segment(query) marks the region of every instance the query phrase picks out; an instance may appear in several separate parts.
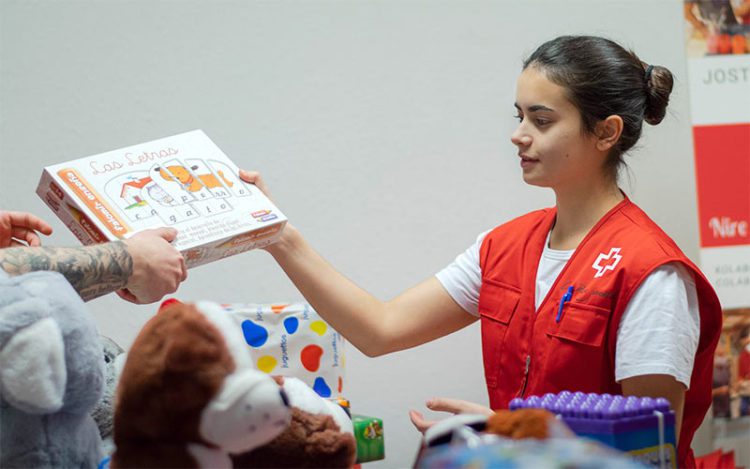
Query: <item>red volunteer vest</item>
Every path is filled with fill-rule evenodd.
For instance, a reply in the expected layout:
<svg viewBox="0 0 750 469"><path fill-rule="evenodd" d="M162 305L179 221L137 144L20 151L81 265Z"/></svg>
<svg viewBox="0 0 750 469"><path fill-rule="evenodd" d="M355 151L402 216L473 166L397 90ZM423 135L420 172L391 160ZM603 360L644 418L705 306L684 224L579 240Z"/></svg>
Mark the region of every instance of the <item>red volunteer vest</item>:
<svg viewBox="0 0 750 469"><path fill-rule="evenodd" d="M629 300L643 280L656 268L669 262L680 262L693 273L699 302L701 333L690 384L686 397L677 458L681 466L694 466L690 443L711 402L713 354L719 338L722 316L718 298L706 278L667 235L637 206L625 198L595 225L580 244L561 272L537 311L535 311L535 286L537 269L547 236L556 218L556 208L536 211L497 227L486 236L480 248L482 279L478 307L481 319L483 357L490 404L493 409L507 408L512 398L560 392L564 390L603 393L621 394L621 388L615 381L615 349L618 325ZM574 293L557 320L561 298L572 285Z"/></svg>

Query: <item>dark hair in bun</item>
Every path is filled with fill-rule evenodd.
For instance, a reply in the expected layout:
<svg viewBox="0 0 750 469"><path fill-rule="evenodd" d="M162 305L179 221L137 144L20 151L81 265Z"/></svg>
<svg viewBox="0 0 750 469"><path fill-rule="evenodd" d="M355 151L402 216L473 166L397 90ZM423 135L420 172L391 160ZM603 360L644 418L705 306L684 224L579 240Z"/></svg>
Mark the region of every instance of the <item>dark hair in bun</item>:
<svg viewBox="0 0 750 469"><path fill-rule="evenodd" d="M566 89L570 100L580 110L585 132L593 133L598 122L612 115L620 115L624 124L620 139L610 152L607 165L615 177L621 165L624 165L623 154L633 147L640 137L644 120L653 126L660 123L664 117L673 85L672 73L665 67L649 65L643 62L631 51L608 39L594 36L562 36L541 44L524 62L523 68L534 67L542 71L549 80Z"/></svg>
<svg viewBox="0 0 750 469"><path fill-rule="evenodd" d="M651 125L657 125L662 121L666 113L666 109L673 86L673 77L670 71L664 67L645 65L645 68L652 67L651 73L646 78L646 89L647 95L644 113L644 120Z"/></svg>

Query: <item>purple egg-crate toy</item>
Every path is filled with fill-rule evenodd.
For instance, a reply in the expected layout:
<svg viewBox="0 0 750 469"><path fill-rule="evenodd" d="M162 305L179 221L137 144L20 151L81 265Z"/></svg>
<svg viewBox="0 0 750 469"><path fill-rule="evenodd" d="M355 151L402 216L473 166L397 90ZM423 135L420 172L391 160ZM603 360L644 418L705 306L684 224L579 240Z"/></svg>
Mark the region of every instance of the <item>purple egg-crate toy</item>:
<svg viewBox="0 0 750 469"><path fill-rule="evenodd" d="M542 396L531 396L525 399L519 398L513 399L509 406L510 410L525 408L541 408L556 414L579 436L596 440L622 451L629 453L642 462L661 467L676 467L675 415L666 399L656 398L563 391L556 394L549 393Z"/></svg>

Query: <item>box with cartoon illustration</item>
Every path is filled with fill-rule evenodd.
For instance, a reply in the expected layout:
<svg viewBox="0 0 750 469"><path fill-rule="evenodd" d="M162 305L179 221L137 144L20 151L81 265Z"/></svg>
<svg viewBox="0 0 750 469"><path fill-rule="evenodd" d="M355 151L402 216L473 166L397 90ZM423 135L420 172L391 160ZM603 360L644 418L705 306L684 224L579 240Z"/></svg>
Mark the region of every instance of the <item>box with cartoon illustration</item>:
<svg viewBox="0 0 750 469"><path fill-rule="evenodd" d="M55 165L45 167L36 192L82 243L90 244L127 238L141 230L165 226L177 229L179 234L173 244L184 254L188 268L270 244L276 241L287 219L259 189L238 179L238 167L199 129L181 134Z"/></svg>
<svg viewBox="0 0 750 469"><path fill-rule="evenodd" d="M311 306L305 303L291 304L226 304L222 305L241 329L256 368L269 374L296 377L307 383L322 397L334 398L343 396L345 371L345 339L324 321Z"/></svg>

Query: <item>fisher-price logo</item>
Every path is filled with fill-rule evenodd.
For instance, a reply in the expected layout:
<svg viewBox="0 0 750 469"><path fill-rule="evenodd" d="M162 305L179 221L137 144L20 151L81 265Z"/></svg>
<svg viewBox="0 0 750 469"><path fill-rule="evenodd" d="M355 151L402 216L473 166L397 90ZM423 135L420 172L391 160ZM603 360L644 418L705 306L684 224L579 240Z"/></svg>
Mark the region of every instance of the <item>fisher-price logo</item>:
<svg viewBox="0 0 750 469"><path fill-rule="evenodd" d="M594 276L594 278L599 278L603 276L607 271L613 271L619 263L623 256L619 255L621 248L612 248L608 254L601 253L591 267L597 270L597 272ZM603 261L607 261L606 265L602 265Z"/></svg>

